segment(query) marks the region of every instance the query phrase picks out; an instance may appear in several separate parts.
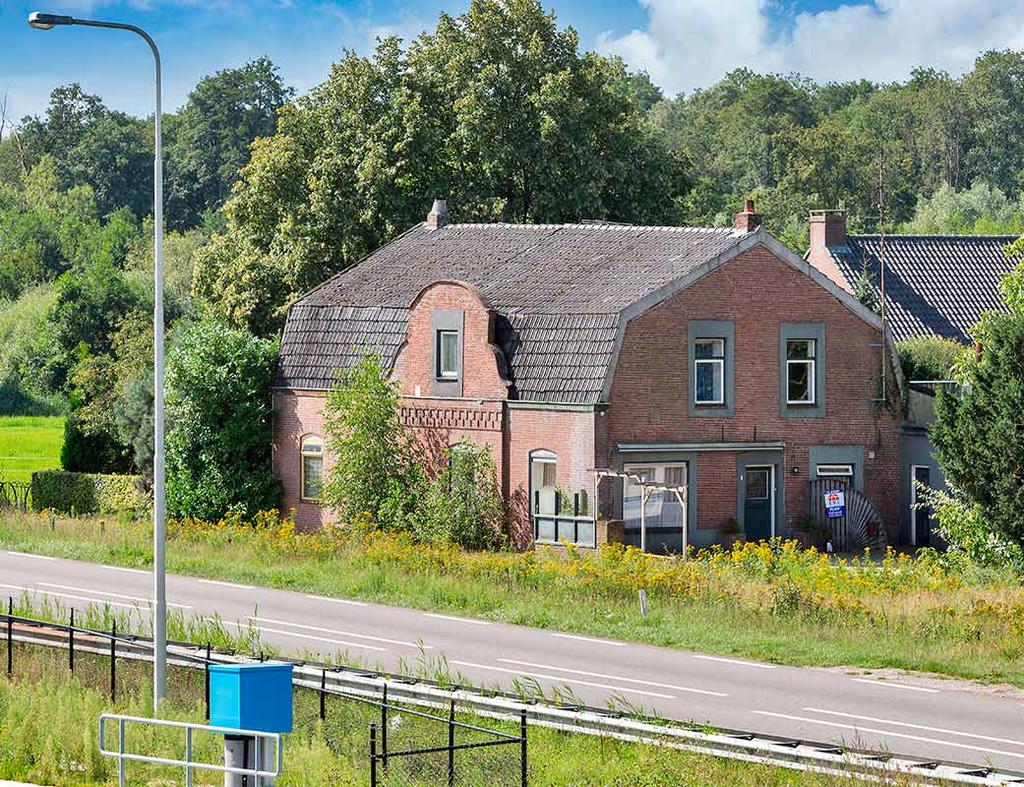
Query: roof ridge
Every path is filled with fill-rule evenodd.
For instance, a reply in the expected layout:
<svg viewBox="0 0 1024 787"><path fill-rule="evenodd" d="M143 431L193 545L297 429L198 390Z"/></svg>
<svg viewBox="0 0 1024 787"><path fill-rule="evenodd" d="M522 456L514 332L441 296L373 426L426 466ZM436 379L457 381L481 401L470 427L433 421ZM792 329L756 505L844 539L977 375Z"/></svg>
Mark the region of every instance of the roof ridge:
<svg viewBox="0 0 1024 787"><path fill-rule="evenodd" d="M885 239L930 239L967 240L1015 240L1022 236L1011 234L979 234L927 233L885 233ZM850 234L846 237L857 239L866 238L879 239L883 236L879 233L863 233L859 234Z"/></svg>
<svg viewBox="0 0 1024 787"><path fill-rule="evenodd" d="M702 227L678 225L657 225L631 224L612 222L594 221L590 222L560 223L524 223L502 222L463 222L446 224L444 229L459 228L485 228L504 229L508 228L527 229L565 229L569 228L595 230L620 230L683 232L725 234L735 233L735 229L731 227Z"/></svg>

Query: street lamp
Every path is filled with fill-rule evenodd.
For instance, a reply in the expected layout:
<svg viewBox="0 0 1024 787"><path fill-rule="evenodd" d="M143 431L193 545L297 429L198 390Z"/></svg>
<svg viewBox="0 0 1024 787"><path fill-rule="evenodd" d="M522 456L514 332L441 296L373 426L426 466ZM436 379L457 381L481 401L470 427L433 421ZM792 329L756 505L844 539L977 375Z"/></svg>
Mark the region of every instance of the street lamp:
<svg viewBox="0 0 1024 787"><path fill-rule="evenodd" d="M163 298L163 183L161 117L161 62L158 49L152 38L141 28L129 24L79 19L69 16L32 12L27 21L34 29L49 30L56 26L77 25L130 31L142 37L150 47L155 62L154 165L154 391L154 499L153 514L154 536L154 609L153 613L154 645L154 711L156 712L166 692L166 605L165 582L165 480L164 435L164 321Z"/></svg>

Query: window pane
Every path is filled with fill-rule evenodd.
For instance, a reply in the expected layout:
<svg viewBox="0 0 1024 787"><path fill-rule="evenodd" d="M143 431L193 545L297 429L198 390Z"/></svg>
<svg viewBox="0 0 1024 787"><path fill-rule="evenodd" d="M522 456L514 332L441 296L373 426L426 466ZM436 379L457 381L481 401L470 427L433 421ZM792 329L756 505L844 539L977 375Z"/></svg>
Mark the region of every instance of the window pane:
<svg viewBox="0 0 1024 787"><path fill-rule="evenodd" d="M323 451L323 443L319 437L312 436L308 436L303 438L301 446L301 453L308 454L321 455Z"/></svg>
<svg viewBox="0 0 1024 787"><path fill-rule="evenodd" d="M748 468L745 475L746 497L747 500L766 500L769 496L769 471L763 468L753 469Z"/></svg>
<svg viewBox="0 0 1024 787"><path fill-rule="evenodd" d="M811 376L814 362L808 361L788 361L787 366L787 396L789 402L812 402Z"/></svg>
<svg viewBox="0 0 1024 787"><path fill-rule="evenodd" d="M322 487L322 474L323 462L322 458L306 455L302 457L303 467L303 482L302 497L305 499L313 499L317 497Z"/></svg>
<svg viewBox="0 0 1024 787"><path fill-rule="evenodd" d="M664 470L664 482L669 485L678 486L683 486L686 484L685 475L686 466L667 466Z"/></svg>
<svg viewBox="0 0 1024 787"><path fill-rule="evenodd" d="M694 357L699 359L702 358L722 358L724 355L724 339L696 339L694 349Z"/></svg>
<svg viewBox="0 0 1024 787"><path fill-rule="evenodd" d="M723 392L723 381L724 363L720 360L697 360L695 364L695 403L720 403L724 401Z"/></svg>
<svg viewBox="0 0 1024 787"><path fill-rule="evenodd" d="M815 344L814 340L801 339L797 340L787 340L787 358L793 360L814 359L814 348Z"/></svg>
<svg viewBox="0 0 1024 787"><path fill-rule="evenodd" d="M557 462L531 459L531 483L533 498L531 502L531 508L535 514L556 514L555 499L557 475Z"/></svg>
<svg viewBox="0 0 1024 787"><path fill-rule="evenodd" d="M823 465L817 465L817 477L848 477L852 478L853 474L853 466L848 464L838 465Z"/></svg>
<svg viewBox="0 0 1024 787"><path fill-rule="evenodd" d="M439 376L446 377L458 377L458 357L459 343L458 331L438 331L438 350Z"/></svg>

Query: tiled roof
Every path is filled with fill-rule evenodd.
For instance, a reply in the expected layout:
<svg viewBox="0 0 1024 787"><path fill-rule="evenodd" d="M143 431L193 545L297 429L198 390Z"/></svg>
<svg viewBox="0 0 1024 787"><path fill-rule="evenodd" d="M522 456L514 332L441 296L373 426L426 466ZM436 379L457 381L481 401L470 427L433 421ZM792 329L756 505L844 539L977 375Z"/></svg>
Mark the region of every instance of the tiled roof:
<svg viewBox="0 0 1024 787"><path fill-rule="evenodd" d="M291 308L283 334L277 386L318 390L329 388L336 369L348 366L365 352L379 352L387 365L392 364L405 336L408 305L422 289L436 280L453 279L474 284L497 314L495 339L509 363L513 398L532 401L598 403L612 354L622 310L737 245L743 234L729 229L646 227L606 224L556 225L455 224L432 231L420 224L303 297Z"/></svg>
<svg viewBox="0 0 1024 787"><path fill-rule="evenodd" d="M997 286L1002 278L1016 263L1006 258L1003 248L1017 238L1010 236L885 235L886 293L889 320L896 340L925 335L937 335L968 344L970 330L984 311L1004 309ZM828 249L851 288L865 266L878 290L880 235L847 235L847 245Z"/></svg>

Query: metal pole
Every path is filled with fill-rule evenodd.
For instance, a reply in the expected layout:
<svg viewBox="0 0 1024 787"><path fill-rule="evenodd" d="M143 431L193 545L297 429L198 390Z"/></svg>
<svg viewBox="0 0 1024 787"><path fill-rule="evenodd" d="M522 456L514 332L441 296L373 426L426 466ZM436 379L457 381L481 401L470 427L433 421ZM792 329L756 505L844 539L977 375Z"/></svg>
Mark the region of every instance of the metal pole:
<svg viewBox="0 0 1024 787"><path fill-rule="evenodd" d="M110 697L112 703L116 701L116 620L112 625L110 644Z"/></svg>
<svg viewBox="0 0 1024 787"><path fill-rule="evenodd" d="M326 669L322 668L321 682L319 694L319 717L321 721L325 721L326 715L325 697L326 695L325 689L326 683Z"/></svg>
<svg viewBox="0 0 1024 787"><path fill-rule="evenodd" d="M453 787L455 783L455 752L454 748L455 742L455 727L454 723L455 715L455 699L450 700L450 708L448 730L448 783L449 787Z"/></svg>
<svg viewBox="0 0 1024 787"><path fill-rule="evenodd" d="M75 625L74 620L74 610L73 606L70 610L69 641L69 670L73 675L74 671L74 629Z"/></svg>
<svg viewBox="0 0 1024 787"><path fill-rule="evenodd" d="M645 484L641 481L640 485L641 499L640 521L641 525L640 532L640 547L642 552L646 552L646 524L645 513L647 498L647 489Z"/></svg>
<svg viewBox="0 0 1024 787"><path fill-rule="evenodd" d="M526 708L520 710L521 755L521 787L527 787L528 770L527 747L527 717Z"/></svg>
<svg viewBox="0 0 1024 787"><path fill-rule="evenodd" d="M13 677L13 598L9 597L7 624L7 675L9 679Z"/></svg>
<svg viewBox="0 0 1024 787"><path fill-rule="evenodd" d="M381 715L382 757L382 762L383 768L386 772L388 766L387 745L387 732L388 728L387 707L387 684L384 682L382 694Z"/></svg>
<svg viewBox="0 0 1024 787"><path fill-rule="evenodd" d="M377 787L377 763L376 740L376 724L370 723L370 787Z"/></svg>

